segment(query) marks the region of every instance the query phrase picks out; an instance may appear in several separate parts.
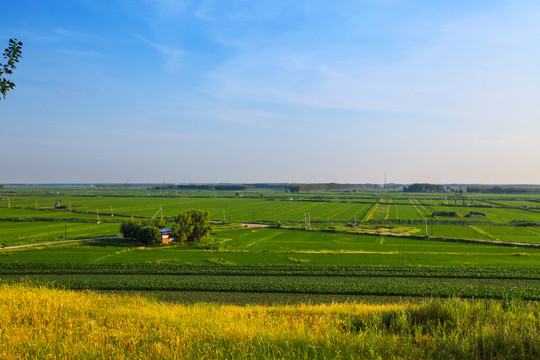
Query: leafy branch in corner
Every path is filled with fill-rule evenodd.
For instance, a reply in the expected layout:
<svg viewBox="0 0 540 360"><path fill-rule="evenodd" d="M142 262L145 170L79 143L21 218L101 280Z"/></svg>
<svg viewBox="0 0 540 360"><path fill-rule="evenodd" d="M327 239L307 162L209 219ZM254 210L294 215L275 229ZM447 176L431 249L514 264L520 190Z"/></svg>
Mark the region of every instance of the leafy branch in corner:
<svg viewBox="0 0 540 360"><path fill-rule="evenodd" d="M23 44L16 39L9 39L9 46L5 50L3 54L4 59L8 62L4 64L0 64L0 92L5 100L6 93L14 88L15 84L1 76L7 75L11 75L16 67L15 65L19 60L21 56L21 49Z"/></svg>

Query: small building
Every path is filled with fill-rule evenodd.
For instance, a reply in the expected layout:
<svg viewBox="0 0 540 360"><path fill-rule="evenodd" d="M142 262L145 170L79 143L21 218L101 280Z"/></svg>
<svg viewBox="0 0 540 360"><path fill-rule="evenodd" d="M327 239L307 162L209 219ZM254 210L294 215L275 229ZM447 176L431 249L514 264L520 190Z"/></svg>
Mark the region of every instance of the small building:
<svg viewBox="0 0 540 360"><path fill-rule="evenodd" d="M158 230L161 232L162 244L167 244L171 242L172 242L171 234L172 228L168 227L169 228L162 228Z"/></svg>

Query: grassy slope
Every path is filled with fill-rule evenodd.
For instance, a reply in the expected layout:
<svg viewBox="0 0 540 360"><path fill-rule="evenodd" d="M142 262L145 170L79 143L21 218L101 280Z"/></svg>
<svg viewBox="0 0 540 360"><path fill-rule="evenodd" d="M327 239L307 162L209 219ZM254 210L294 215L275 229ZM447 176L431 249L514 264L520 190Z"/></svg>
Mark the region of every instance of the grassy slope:
<svg viewBox="0 0 540 360"><path fill-rule="evenodd" d="M13 286L0 285L0 358L8 360L25 358L40 359L61 358L94 359L98 358L153 359L198 359L202 358L247 359L306 358L314 359L393 358L483 359L488 358L523 359L536 359L540 357L540 305L536 303L447 300L429 300L416 304L370 305L358 304L304 305L270 307L197 304L183 305L157 302L146 298L83 293L17 285Z"/></svg>

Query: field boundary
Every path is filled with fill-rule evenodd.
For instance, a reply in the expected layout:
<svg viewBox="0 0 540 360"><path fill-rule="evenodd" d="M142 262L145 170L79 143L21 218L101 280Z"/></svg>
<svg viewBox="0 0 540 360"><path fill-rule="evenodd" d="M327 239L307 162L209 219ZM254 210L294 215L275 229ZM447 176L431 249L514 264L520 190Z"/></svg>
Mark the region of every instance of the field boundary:
<svg viewBox="0 0 540 360"><path fill-rule="evenodd" d="M80 239L72 239L49 242L30 244L17 245L4 247L0 246L0 250L8 250L22 248L42 246L56 245L66 243L79 242L95 240L112 239L124 238L121 236L107 236L105 237L86 238Z"/></svg>
<svg viewBox="0 0 540 360"><path fill-rule="evenodd" d="M391 237L405 239L436 241L447 242L466 243L488 245L511 247L518 247L540 249L540 244L520 242L510 242L487 240L478 239L456 238L434 237L430 237L413 235L387 234L375 234L368 232L321 229L315 229L307 230L302 228L286 227L282 226L280 229L303 231L321 232L343 234L358 235L380 237Z"/></svg>

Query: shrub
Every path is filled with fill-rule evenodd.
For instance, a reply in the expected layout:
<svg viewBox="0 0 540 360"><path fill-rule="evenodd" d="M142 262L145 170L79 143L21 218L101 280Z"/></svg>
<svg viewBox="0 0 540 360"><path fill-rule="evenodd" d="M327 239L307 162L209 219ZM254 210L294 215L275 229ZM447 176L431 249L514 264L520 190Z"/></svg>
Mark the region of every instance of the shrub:
<svg viewBox="0 0 540 360"><path fill-rule="evenodd" d="M434 217L440 216L441 217L462 217L461 215L454 211L436 211L431 215Z"/></svg>

